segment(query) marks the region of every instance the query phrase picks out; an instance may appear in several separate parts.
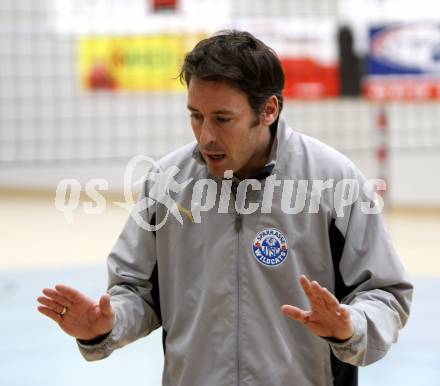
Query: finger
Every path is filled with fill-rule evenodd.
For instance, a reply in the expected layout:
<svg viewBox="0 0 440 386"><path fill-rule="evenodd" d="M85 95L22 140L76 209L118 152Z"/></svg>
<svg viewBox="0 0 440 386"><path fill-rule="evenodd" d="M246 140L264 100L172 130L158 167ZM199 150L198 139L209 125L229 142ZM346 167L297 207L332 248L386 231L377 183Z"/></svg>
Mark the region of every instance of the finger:
<svg viewBox="0 0 440 386"><path fill-rule="evenodd" d="M71 306L72 304L72 302L70 300L63 296L55 290L48 288L46 288L42 290L43 294L52 299L58 303L63 306Z"/></svg>
<svg viewBox="0 0 440 386"><path fill-rule="evenodd" d="M302 283L305 292L308 297L312 307L315 310L319 310L325 308L325 303L321 295L321 287L318 282L308 280L304 275L304 279Z"/></svg>
<svg viewBox="0 0 440 386"><path fill-rule="evenodd" d="M49 298L43 297L42 296L37 298L38 302L48 308L54 311L59 314L63 311L64 307L64 306L56 302Z"/></svg>
<svg viewBox="0 0 440 386"><path fill-rule="evenodd" d="M321 293L322 297L324 300L326 304L329 309L330 310L334 312L340 312L340 305L338 301L334 295L326 288L322 288Z"/></svg>
<svg viewBox="0 0 440 386"><path fill-rule="evenodd" d="M58 324L62 322L62 317L56 312L50 309L45 307L39 306L38 309L38 311L56 322Z"/></svg>
<svg viewBox="0 0 440 386"><path fill-rule="evenodd" d="M300 279L300 283L305 293L311 302L314 298L314 294L312 291L311 287L311 283L305 275L301 275Z"/></svg>
<svg viewBox="0 0 440 386"><path fill-rule="evenodd" d="M301 283L303 287L308 284L310 284L310 282L308 278L304 275L302 274L300 277L300 283Z"/></svg>
<svg viewBox="0 0 440 386"><path fill-rule="evenodd" d="M323 289L317 281L313 281L311 284L311 290L314 295L316 302L319 306L325 306L325 302L323 297L322 294L322 289Z"/></svg>
<svg viewBox="0 0 440 386"><path fill-rule="evenodd" d="M286 316L292 319L300 322L304 324L306 324L309 322L309 318L310 312L306 311L303 310L294 306L288 305L283 305L281 308L282 313Z"/></svg>
<svg viewBox="0 0 440 386"><path fill-rule="evenodd" d="M110 295L106 294L100 298L99 305L101 312L104 316L113 316L114 314L110 301Z"/></svg>
<svg viewBox="0 0 440 386"><path fill-rule="evenodd" d="M347 321L351 320L351 316L348 307L341 305L340 308L340 315L343 319Z"/></svg>
<svg viewBox="0 0 440 386"><path fill-rule="evenodd" d="M64 297L71 301L73 304L78 303L83 299L83 295L80 292L73 288L62 284L59 284L55 286L56 290Z"/></svg>

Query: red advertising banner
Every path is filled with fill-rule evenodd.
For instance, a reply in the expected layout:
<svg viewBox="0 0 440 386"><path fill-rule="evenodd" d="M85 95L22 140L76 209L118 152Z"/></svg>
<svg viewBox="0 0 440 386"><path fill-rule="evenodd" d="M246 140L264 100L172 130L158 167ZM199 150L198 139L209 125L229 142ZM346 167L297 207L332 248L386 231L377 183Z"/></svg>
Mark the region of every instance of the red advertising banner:
<svg viewBox="0 0 440 386"><path fill-rule="evenodd" d="M440 99L440 79L406 79L402 78L398 79L369 78L365 83L363 88L364 94L367 98L375 100L429 100Z"/></svg>
<svg viewBox="0 0 440 386"><path fill-rule="evenodd" d="M285 74L285 82L284 97L294 99L313 100L338 97L340 93L339 54L337 42L337 35L338 27L335 19L330 17L303 18L291 17L257 17L236 19L234 28L249 31L259 38L273 49L280 58Z"/></svg>
<svg viewBox="0 0 440 386"><path fill-rule="evenodd" d="M338 64L325 64L311 58L281 58L282 64L285 72L286 82L284 93L285 97L304 99L318 99L336 97L340 95L340 83L339 68Z"/></svg>
<svg viewBox="0 0 440 386"><path fill-rule="evenodd" d="M170 10L175 10L177 7L178 0L153 0L153 9L154 11L165 10L163 9Z"/></svg>

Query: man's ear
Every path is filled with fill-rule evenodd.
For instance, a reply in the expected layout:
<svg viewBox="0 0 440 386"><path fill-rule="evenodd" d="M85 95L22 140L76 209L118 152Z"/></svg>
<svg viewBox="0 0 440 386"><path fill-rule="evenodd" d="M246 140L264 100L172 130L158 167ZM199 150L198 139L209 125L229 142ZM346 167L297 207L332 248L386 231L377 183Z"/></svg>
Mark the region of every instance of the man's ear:
<svg viewBox="0 0 440 386"><path fill-rule="evenodd" d="M279 109L278 98L274 95L272 95L267 101L261 114L262 119L262 123L266 126L269 126L276 121L277 117L278 119Z"/></svg>

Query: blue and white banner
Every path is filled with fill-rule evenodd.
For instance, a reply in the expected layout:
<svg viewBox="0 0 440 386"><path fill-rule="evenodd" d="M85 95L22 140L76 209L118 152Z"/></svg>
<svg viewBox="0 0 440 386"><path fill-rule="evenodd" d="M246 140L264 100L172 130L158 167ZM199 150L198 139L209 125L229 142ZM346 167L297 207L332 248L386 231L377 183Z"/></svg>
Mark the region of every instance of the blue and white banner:
<svg viewBox="0 0 440 386"><path fill-rule="evenodd" d="M368 69L366 79L364 83L364 92L367 97L374 99L435 99L440 98L440 24L428 23L403 23L392 25L370 28L370 45L367 65Z"/></svg>

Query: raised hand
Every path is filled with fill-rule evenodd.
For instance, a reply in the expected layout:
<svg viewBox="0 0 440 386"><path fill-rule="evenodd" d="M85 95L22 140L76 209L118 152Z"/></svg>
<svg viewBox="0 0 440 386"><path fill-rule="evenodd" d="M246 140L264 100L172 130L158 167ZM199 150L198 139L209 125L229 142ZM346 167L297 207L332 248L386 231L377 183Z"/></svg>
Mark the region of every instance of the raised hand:
<svg viewBox="0 0 440 386"><path fill-rule="evenodd" d="M78 339L89 340L108 333L112 329L115 318L115 314L110 302L110 297L107 293L101 297L98 304L92 299L73 288L63 285L56 285L54 289L46 288L42 291L45 296L41 296L37 298L38 302L42 305L38 307L39 312L57 322L61 329L70 335Z"/></svg>
<svg viewBox="0 0 440 386"><path fill-rule="evenodd" d="M325 288L321 287L316 281L310 282L306 276L301 275L300 282L308 298L311 305L311 311L306 311L291 305L282 305L281 310L284 315L300 322L316 335L323 337L329 337L344 340L349 339L353 334L353 327L350 314L348 310L345 306L340 304L333 294Z"/></svg>

